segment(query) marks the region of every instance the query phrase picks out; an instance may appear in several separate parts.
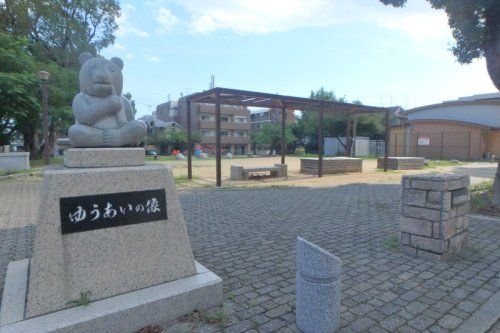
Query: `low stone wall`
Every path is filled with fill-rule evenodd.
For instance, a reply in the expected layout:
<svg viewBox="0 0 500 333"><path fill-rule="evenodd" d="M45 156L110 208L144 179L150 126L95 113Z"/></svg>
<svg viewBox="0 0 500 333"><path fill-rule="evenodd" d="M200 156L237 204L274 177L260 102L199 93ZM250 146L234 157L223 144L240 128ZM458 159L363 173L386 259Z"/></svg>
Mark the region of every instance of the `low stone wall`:
<svg viewBox="0 0 500 333"><path fill-rule="evenodd" d="M402 216L400 222L400 243L403 251L411 255L434 259L444 259L458 252L467 245L467 237L469 202L469 176L440 174L436 175L411 175L403 176L402 183L403 188L402 197Z"/></svg>
<svg viewBox="0 0 500 333"><path fill-rule="evenodd" d="M425 158L421 157L388 157L388 164L387 168L391 170L406 170L419 169L423 169L425 165ZM384 157L377 158L377 168L382 169L384 168Z"/></svg>
<svg viewBox="0 0 500 333"><path fill-rule="evenodd" d="M0 153L0 170L26 170L30 169L29 152L9 152L5 153Z"/></svg>
<svg viewBox="0 0 500 333"><path fill-rule="evenodd" d="M332 174L343 173L358 172L362 172L362 158L338 157L332 158L323 158L323 174ZM319 158L301 158L300 173L314 174L318 174L318 168Z"/></svg>
<svg viewBox="0 0 500 333"><path fill-rule="evenodd" d="M245 168L242 166L231 166L230 173L230 180L234 181L247 180L249 179L251 173L255 173L270 172L270 176L275 177L287 177L287 164L274 164L274 166L268 166L249 168Z"/></svg>

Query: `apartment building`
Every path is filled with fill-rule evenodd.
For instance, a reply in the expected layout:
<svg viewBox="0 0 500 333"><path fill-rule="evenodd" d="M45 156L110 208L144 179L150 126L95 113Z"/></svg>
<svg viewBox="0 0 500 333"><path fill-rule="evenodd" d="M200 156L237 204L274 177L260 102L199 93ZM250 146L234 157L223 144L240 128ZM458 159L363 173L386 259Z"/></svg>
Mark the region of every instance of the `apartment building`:
<svg viewBox="0 0 500 333"><path fill-rule="evenodd" d="M222 151L238 155L250 153L250 112L246 107L238 106L221 105L221 139ZM211 152L215 150L216 137L215 132L215 105L202 103L192 103L191 110L191 122L192 130L200 133L202 141L201 144L204 149ZM164 121L175 121L185 129L187 125L186 108L184 107L185 99L181 99L177 101L171 101L158 105L156 109L155 116Z"/></svg>
<svg viewBox="0 0 500 333"><path fill-rule="evenodd" d="M270 123L268 122L277 123L281 123L282 109L273 108L269 109L268 107L264 109L257 109L251 111L251 119L250 117L251 129L253 131L257 131L261 128L264 123ZM293 124L295 121L295 115L293 110L287 109L285 115L287 124Z"/></svg>

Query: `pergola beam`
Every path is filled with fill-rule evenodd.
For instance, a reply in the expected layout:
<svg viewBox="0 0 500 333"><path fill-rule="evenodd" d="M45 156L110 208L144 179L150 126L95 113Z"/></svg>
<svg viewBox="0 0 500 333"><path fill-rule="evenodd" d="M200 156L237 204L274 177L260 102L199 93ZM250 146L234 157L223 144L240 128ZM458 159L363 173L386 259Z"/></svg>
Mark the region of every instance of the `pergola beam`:
<svg viewBox="0 0 500 333"><path fill-rule="evenodd" d="M216 187L222 187L221 169L221 104L237 106L252 107L280 108L282 116L281 123L281 163L285 164L286 146L286 109L315 112L319 112L318 145L318 177L322 177L323 147L323 131L324 113L342 114L345 115L372 114L385 113L386 133L384 170L387 170L387 161L389 146L389 116L390 108L369 106L356 104L322 100L307 98L232 89L217 87L206 91L189 95L185 97L186 101L186 108L188 124L188 178L192 179L192 162L191 157L192 153L191 126L191 102L215 104L216 132Z"/></svg>

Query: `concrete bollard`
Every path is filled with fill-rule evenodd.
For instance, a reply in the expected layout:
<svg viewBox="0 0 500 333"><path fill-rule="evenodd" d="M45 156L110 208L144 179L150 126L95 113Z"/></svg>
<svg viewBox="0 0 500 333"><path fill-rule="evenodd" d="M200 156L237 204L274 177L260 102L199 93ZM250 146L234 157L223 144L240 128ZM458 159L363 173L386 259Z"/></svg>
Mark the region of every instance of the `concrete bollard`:
<svg viewBox="0 0 500 333"><path fill-rule="evenodd" d="M305 333L333 333L338 329L340 321L340 310L341 290L340 285L341 263L340 259L332 254L300 237L297 237L297 263L296 292L296 323L299 329Z"/></svg>

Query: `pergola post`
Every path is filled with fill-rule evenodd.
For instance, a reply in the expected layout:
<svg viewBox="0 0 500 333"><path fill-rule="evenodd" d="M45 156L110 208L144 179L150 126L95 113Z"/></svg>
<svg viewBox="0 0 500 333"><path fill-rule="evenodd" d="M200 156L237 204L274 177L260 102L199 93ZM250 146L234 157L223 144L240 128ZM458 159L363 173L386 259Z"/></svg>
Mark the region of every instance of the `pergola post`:
<svg viewBox="0 0 500 333"><path fill-rule="evenodd" d="M384 172L386 172L388 167L389 144L390 136L390 111L386 109L385 114L385 140L384 159Z"/></svg>
<svg viewBox="0 0 500 333"><path fill-rule="evenodd" d="M322 108L319 112L319 118L318 139L318 174L317 172L318 177L322 177L323 171L323 117L323 111Z"/></svg>
<svg viewBox="0 0 500 333"><path fill-rule="evenodd" d="M187 144L188 148L187 159L188 175L188 179L192 179L192 141L191 134L192 136L191 129L192 126L191 121L191 103L189 99L186 99L186 111L187 133Z"/></svg>
<svg viewBox="0 0 500 333"><path fill-rule="evenodd" d="M348 115L346 130L346 135L345 156L350 158L351 154L352 143L351 138L351 117L352 116Z"/></svg>
<svg viewBox="0 0 500 333"><path fill-rule="evenodd" d="M353 115L352 120L353 118L352 125L352 130L351 151L353 151L353 153L351 153L351 157L356 157L356 148L357 130L357 116L355 115Z"/></svg>
<svg viewBox="0 0 500 333"><path fill-rule="evenodd" d="M286 143L285 141L286 137L285 133L286 125L285 121L286 119L286 107L284 106L282 107L281 124L281 164L285 164Z"/></svg>
<svg viewBox="0 0 500 333"><path fill-rule="evenodd" d="M221 112L220 97L220 93L218 90L215 94L215 105L216 139L216 187L221 187L221 132L220 134L221 126Z"/></svg>

